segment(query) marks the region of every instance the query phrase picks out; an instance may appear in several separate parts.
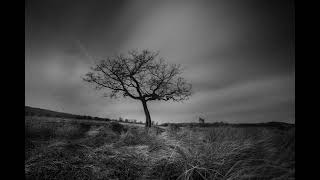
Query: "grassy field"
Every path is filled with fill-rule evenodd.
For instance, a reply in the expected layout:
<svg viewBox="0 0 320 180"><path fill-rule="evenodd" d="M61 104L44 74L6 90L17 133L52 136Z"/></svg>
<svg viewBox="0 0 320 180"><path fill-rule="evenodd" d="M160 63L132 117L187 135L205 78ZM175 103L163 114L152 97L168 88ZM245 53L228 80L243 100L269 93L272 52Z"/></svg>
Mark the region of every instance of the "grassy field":
<svg viewBox="0 0 320 180"><path fill-rule="evenodd" d="M114 122L104 122L82 121L53 118L25 117L25 173L26 179L135 179L179 179L183 180L212 179L222 180L241 179L272 179L277 180L284 179L295 179L295 128L280 130L276 128L256 127L179 127L171 125L164 128L154 127L147 130L143 127L121 124Z"/></svg>

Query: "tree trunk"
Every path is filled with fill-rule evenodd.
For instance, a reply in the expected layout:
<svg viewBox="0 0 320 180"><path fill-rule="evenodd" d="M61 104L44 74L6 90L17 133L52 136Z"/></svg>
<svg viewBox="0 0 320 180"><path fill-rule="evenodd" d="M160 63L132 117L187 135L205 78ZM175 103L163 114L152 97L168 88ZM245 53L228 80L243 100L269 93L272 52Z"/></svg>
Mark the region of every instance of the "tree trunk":
<svg viewBox="0 0 320 180"><path fill-rule="evenodd" d="M142 104L143 104L144 111L146 118L146 122L145 126L147 127L151 127L151 117L147 106L147 102L144 100L142 100Z"/></svg>

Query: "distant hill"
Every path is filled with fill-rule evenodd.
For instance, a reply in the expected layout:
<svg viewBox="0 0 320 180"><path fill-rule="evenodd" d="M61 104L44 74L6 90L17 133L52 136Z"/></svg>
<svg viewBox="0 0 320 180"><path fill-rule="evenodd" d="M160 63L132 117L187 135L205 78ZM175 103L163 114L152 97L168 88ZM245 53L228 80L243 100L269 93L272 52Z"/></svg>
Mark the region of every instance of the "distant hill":
<svg viewBox="0 0 320 180"><path fill-rule="evenodd" d="M218 127L222 126L239 127L265 127L276 128L284 130L289 129L296 126L294 125L296 124L292 124L281 122L274 122L256 123L231 123L219 122L216 122L212 123L202 123L204 124L196 123L166 123L159 125L162 126L169 126L171 125L181 127L191 126L196 127Z"/></svg>
<svg viewBox="0 0 320 180"><path fill-rule="evenodd" d="M86 119L103 120L111 120L107 118L94 117L85 115L78 115L67 113L54 111L45 109L37 108L33 107L25 106L25 115L28 116L37 116L54 117L67 118L82 119Z"/></svg>
<svg viewBox="0 0 320 180"><path fill-rule="evenodd" d="M182 127L190 126L197 127L217 127L222 126L241 127L274 127L280 129L289 129L296 126L294 125L296 124L292 124L281 122L277 122L255 123L231 123L219 122L216 122L212 123L202 123L204 124L196 123L164 123L159 126L167 126L172 125ZM107 118L94 117L85 115L77 115L68 113L60 112L44 109L26 106L25 107L25 116L34 116L55 117L65 118L80 119L90 119L95 120L112 121L116 121L111 119ZM122 120L120 120L120 122L125 122ZM139 124L144 124L142 123L136 123Z"/></svg>

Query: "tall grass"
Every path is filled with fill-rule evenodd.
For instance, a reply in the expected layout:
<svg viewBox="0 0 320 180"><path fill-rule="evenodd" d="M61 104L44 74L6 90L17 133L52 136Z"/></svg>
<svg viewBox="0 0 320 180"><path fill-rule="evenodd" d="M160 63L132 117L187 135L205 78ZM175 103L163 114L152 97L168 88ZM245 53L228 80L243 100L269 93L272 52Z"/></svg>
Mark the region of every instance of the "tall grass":
<svg viewBox="0 0 320 180"><path fill-rule="evenodd" d="M173 177L166 177L164 178L183 179L246 179L250 178L263 179L270 179L278 177L286 177L283 179L294 178L294 129L288 132L281 134L275 131L262 128L262 129L220 127L218 128L212 128L204 132L201 137L198 132L194 133L188 130L180 132L176 137L181 138L177 143L174 149L175 156L170 155L167 159L176 164L173 166L181 168L180 175Z"/></svg>
<svg viewBox="0 0 320 180"><path fill-rule="evenodd" d="M179 179L183 180L212 179L216 180L229 179L295 179L295 129L284 131L259 127L210 127L184 128L168 127L165 131L157 128L148 129L136 127L121 127L121 125L110 124L105 126L89 129L98 132L91 135L82 135L75 141L53 143L39 147L36 153L32 154L25 162L26 166L26 177L30 179ZM28 146L34 148L33 144L29 142Z"/></svg>
<svg viewBox="0 0 320 180"><path fill-rule="evenodd" d="M73 139L81 137L91 128L91 123L73 121L67 122L47 122L44 120L32 119L28 119L30 120L25 121L25 137L32 139L37 139L46 140L58 138L68 138Z"/></svg>

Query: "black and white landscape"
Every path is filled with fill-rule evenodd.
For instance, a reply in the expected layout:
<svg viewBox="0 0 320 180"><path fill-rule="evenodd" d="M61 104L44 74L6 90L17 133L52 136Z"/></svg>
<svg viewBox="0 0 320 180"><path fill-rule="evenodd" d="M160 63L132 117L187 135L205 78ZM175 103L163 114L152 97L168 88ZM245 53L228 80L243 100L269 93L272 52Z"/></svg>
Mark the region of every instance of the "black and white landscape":
<svg viewBox="0 0 320 180"><path fill-rule="evenodd" d="M235 0L148 0L108 0L104 1L92 0L65 1L55 0L30 0L25 3L25 179L191 179L295 179L295 10L294 1L286 0L275 1Z"/></svg>

